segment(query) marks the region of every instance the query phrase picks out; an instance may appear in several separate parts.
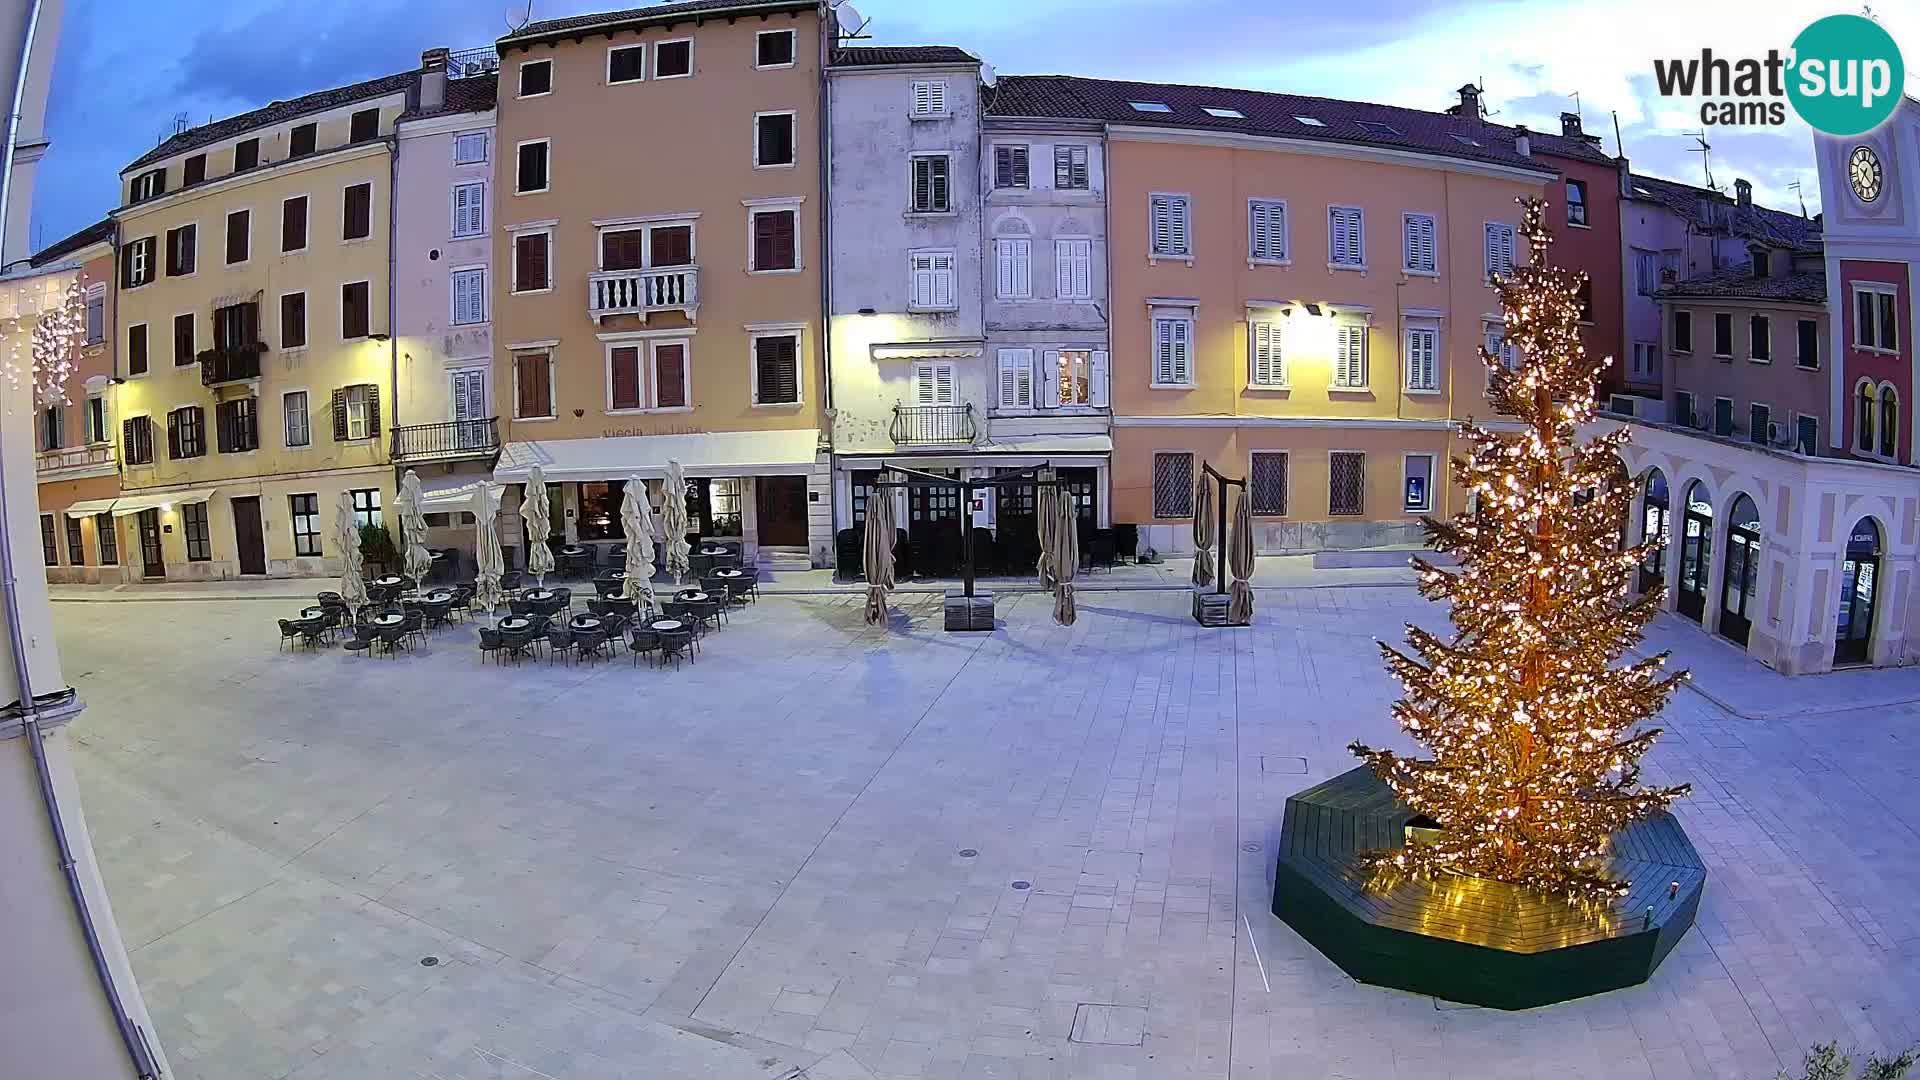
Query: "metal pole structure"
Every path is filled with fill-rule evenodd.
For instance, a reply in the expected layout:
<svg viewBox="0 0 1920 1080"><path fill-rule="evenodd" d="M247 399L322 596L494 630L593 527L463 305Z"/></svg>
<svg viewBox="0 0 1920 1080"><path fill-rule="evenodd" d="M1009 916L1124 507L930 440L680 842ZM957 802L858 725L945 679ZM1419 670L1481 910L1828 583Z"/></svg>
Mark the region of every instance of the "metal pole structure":
<svg viewBox="0 0 1920 1080"><path fill-rule="evenodd" d="M1029 484L1050 486L1065 493L1065 482L1056 477L1051 480L1041 480L1037 474L1048 465L1035 466L1012 473L987 479L972 478L961 480L893 464L887 471L899 473L907 479L896 481L879 481L872 486L877 490L906 489L917 487L957 487L962 493L962 543L964 595L971 599L975 594L974 546L971 535L971 497L974 491L986 488L998 489Z"/></svg>

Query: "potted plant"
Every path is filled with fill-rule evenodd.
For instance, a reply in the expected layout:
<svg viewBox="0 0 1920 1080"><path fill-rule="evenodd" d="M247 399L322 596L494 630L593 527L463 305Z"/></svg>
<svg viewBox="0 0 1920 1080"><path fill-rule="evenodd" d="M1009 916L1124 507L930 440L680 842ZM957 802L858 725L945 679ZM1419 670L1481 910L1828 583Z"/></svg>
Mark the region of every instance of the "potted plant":
<svg viewBox="0 0 1920 1080"><path fill-rule="evenodd" d="M391 536L383 524L362 524L359 529L361 551L369 576L377 576L398 565L399 557Z"/></svg>

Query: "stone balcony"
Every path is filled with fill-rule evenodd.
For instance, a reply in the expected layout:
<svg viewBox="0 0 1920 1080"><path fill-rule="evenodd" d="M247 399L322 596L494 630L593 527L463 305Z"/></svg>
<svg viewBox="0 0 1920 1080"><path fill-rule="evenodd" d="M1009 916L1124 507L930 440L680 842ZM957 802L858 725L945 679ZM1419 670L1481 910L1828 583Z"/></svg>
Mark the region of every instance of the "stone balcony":
<svg viewBox="0 0 1920 1080"><path fill-rule="evenodd" d="M114 475L117 471L117 458L115 444L108 442L79 447L55 449L39 452L36 457L37 479L42 482Z"/></svg>
<svg viewBox="0 0 1920 1080"><path fill-rule="evenodd" d="M689 319L694 319L698 304L698 267L689 265L661 268L597 271L589 275L589 315L596 320L615 315L645 315L661 311L680 311Z"/></svg>

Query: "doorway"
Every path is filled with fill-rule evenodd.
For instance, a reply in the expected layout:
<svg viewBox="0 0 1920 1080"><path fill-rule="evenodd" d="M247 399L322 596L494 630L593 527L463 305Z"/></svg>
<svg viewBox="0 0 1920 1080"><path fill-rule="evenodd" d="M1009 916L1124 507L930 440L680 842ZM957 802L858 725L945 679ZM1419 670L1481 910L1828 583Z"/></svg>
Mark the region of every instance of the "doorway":
<svg viewBox="0 0 1920 1080"><path fill-rule="evenodd" d="M1679 581L1676 609L1684 616L1698 623L1703 623L1706 592L1711 563L1711 542L1713 527L1713 509L1703 485L1696 481L1688 488L1684 512Z"/></svg>
<svg viewBox="0 0 1920 1080"><path fill-rule="evenodd" d="M1648 543L1658 539L1661 544L1646 554L1639 568L1639 591L1645 593L1663 585L1665 577L1666 544L1670 527L1668 483L1662 472L1656 468L1651 471L1646 481L1641 542Z"/></svg>
<svg viewBox="0 0 1920 1080"><path fill-rule="evenodd" d="M758 544L762 547L806 547L808 540L807 503L807 480L801 476L763 476L755 480Z"/></svg>
<svg viewBox="0 0 1920 1080"><path fill-rule="evenodd" d="M136 521L142 560L143 576L150 578L164 578L165 574L161 542L161 527L157 508L139 511Z"/></svg>
<svg viewBox="0 0 1920 1080"><path fill-rule="evenodd" d="M1854 527L1850 535L1841 574L1839 606L1834 661L1835 666L1867 664L1871 662L1871 638L1874 619L1881 541L1879 528L1871 518L1862 518Z"/></svg>
<svg viewBox="0 0 1920 1080"><path fill-rule="evenodd" d="M1751 628L1752 607L1756 597L1761 531L1757 511L1752 499L1743 493L1734 500L1731 512L1718 627L1721 635L1744 647L1748 644Z"/></svg>
<svg viewBox="0 0 1920 1080"><path fill-rule="evenodd" d="M255 496L234 497L230 500L234 522L237 555L240 575L265 575L267 570L263 531L259 499Z"/></svg>
<svg viewBox="0 0 1920 1080"><path fill-rule="evenodd" d="M963 496L958 486L934 485L916 485L908 488L908 512L907 525L912 573L922 577L946 577L958 574L961 552L960 526ZM952 470L923 470L941 476L953 476Z"/></svg>

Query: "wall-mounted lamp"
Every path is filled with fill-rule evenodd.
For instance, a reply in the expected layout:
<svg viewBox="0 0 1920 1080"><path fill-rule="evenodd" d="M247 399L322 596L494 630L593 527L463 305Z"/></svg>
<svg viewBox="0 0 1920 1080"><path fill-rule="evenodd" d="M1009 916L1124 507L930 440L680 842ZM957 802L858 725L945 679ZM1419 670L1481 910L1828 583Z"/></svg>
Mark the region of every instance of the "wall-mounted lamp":
<svg viewBox="0 0 1920 1080"><path fill-rule="evenodd" d="M1316 317L1320 316L1322 313L1320 306L1315 303L1307 303L1304 308L1309 315Z"/></svg>
<svg viewBox="0 0 1920 1080"><path fill-rule="evenodd" d="M876 309L869 307L865 307L858 309L858 314L865 316L871 316L876 314Z"/></svg>
<svg viewBox="0 0 1920 1080"><path fill-rule="evenodd" d="M384 333L373 333L368 335L370 341L378 343L383 343L391 340L391 335Z"/></svg>

